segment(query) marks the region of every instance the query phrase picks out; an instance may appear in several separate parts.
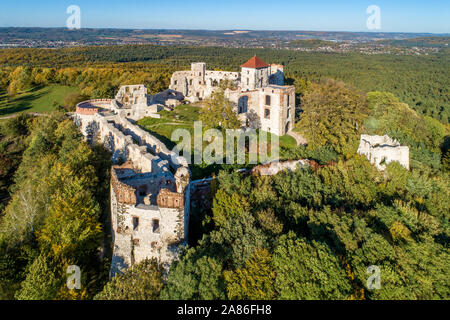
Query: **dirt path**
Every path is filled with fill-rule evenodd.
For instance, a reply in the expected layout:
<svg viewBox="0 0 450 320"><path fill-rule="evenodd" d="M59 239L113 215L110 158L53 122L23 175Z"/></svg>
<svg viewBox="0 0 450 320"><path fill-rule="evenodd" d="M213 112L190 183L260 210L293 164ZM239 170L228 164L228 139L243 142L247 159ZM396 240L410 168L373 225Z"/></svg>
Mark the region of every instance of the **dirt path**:
<svg viewBox="0 0 450 320"><path fill-rule="evenodd" d="M14 114L13 114L5 116L0 117L0 120L14 118L18 116L20 114L16 113ZM48 116L48 114L42 113L32 112L27 113L28 115L39 116Z"/></svg>

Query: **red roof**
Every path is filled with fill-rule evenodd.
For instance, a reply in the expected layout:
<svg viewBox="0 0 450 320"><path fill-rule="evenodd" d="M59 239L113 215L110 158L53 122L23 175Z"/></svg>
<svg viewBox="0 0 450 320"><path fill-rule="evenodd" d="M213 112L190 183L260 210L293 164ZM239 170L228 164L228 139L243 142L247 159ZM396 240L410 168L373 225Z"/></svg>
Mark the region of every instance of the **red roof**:
<svg viewBox="0 0 450 320"><path fill-rule="evenodd" d="M242 65L241 66L241 67L250 68L263 68L268 67L270 66L256 56L252 57L252 58Z"/></svg>

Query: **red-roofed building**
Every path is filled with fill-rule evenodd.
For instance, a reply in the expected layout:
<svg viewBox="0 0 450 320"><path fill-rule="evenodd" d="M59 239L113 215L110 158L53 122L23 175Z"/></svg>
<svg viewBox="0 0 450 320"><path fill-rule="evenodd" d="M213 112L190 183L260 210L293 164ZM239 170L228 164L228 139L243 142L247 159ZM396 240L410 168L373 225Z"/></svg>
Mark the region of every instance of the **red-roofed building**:
<svg viewBox="0 0 450 320"><path fill-rule="evenodd" d="M255 55L245 63L241 67L241 85L243 90L253 90L265 87L269 85L270 66Z"/></svg>
<svg viewBox="0 0 450 320"><path fill-rule="evenodd" d="M172 75L170 89L181 92L188 101L195 102L210 97L213 92L219 88L222 81L229 81L233 85L225 90L225 97L233 103L240 119L245 126L270 132L281 136L292 130L295 119L295 87L284 85L284 66L277 64L268 64L255 55L241 65L241 72L206 70L206 63L202 62L192 63L191 70L177 71Z"/></svg>
<svg viewBox="0 0 450 320"><path fill-rule="evenodd" d="M250 59L245 63L242 66L241 64L241 68L251 68L253 69L266 68L271 66L269 65L255 55L255 56Z"/></svg>

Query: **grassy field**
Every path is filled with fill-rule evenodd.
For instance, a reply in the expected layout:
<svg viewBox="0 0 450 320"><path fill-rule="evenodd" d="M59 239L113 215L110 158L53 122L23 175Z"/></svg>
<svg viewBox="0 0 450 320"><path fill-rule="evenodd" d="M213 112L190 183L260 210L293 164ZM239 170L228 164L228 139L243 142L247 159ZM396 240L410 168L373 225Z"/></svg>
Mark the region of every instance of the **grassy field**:
<svg viewBox="0 0 450 320"><path fill-rule="evenodd" d="M159 119L155 118L147 117L139 120L138 123L142 128L154 135L167 145L166 146L171 149L177 144L171 140L172 132L177 129L187 129L193 138L193 122L199 120L199 113L200 107L189 105L177 106L173 111L162 111L158 113L162 116Z"/></svg>
<svg viewBox="0 0 450 320"><path fill-rule="evenodd" d="M149 117L139 120L138 123L141 127L155 136L163 142L171 150L179 141L172 141L171 138L173 131L177 129L184 129L188 130L191 136L191 141L193 145L193 141L194 133L193 122L199 120L199 112L201 108L193 105L183 105L175 108L174 111L164 111L160 112L161 118L158 119ZM205 164L194 164L190 166L193 179L198 179L211 176L211 175L216 174L221 170L237 169L251 166L244 164L239 165L237 164L230 165L224 164L211 164L209 165ZM295 139L290 136L286 135L279 138L280 146L286 148L293 148L297 145ZM210 143L204 141L204 147ZM270 143L270 134L268 137Z"/></svg>
<svg viewBox="0 0 450 320"><path fill-rule="evenodd" d="M54 101L61 105L64 101L65 96L69 93L76 92L80 90L74 87L57 85L51 85L44 87L36 87L25 92L20 93L10 98L6 93L0 95L0 116L5 116L20 112L38 112L38 113L54 111Z"/></svg>
<svg viewBox="0 0 450 320"><path fill-rule="evenodd" d="M177 144L170 139L173 131L180 128L188 130L193 138L193 122L199 120L199 112L201 108L193 105L184 105L176 107L173 111L160 111L161 118L160 119L148 117L144 118L138 121L138 124L144 129L157 136L170 148L171 148ZM280 146L287 148L292 148L296 146L296 142L294 138L288 135L279 137Z"/></svg>

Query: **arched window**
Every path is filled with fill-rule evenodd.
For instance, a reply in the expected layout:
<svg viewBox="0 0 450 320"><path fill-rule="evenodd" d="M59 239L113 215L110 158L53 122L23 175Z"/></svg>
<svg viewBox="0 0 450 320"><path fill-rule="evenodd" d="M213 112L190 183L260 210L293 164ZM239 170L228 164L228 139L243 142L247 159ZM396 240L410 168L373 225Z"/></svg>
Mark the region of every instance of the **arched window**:
<svg viewBox="0 0 450 320"><path fill-rule="evenodd" d="M246 113L248 109L248 101L249 99L247 95L240 97L238 101L238 113Z"/></svg>

